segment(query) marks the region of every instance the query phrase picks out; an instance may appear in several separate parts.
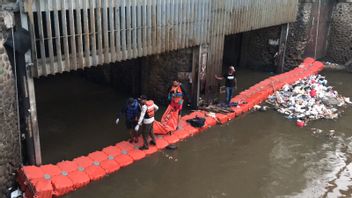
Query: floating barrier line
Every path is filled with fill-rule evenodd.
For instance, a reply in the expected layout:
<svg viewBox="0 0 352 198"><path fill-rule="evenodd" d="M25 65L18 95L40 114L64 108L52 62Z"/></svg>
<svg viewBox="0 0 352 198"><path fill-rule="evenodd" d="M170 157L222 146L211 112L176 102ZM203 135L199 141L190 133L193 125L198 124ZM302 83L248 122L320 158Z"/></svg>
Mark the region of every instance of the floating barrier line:
<svg viewBox="0 0 352 198"><path fill-rule="evenodd" d="M140 138L139 144L132 144L126 141L119 142L115 145L106 147L100 151L93 152L85 156L76 158L71 161L64 161L60 162L55 165L51 164L39 166L25 166L18 170L17 181L26 198L49 198L62 196L85 186L92 182L100 179L109 174L116 172L121 168L125 167L154 153L170 145L178 142L202 132L211 127L219 123L224 124L238 116L251 110L254 106L263 102L272 94L276 91L281 89L285 84L292 84L299 80L318 73L325 67L321 62L316 61L312 58L307 58L301 65L291 71L268 78L249 88L233 98L230 102L236 102L240 105L232 108L233 113L223 114L216 114L216 118L211 117L204 111L196 111L182 117L180 125L180 129L168 135L158 135L156 140L157 146L152 146L147 150L141 151L139 148L143 142ZM195 116L206 118L205 125L201 128L194 128L185 121L197 117Z"/></svg>

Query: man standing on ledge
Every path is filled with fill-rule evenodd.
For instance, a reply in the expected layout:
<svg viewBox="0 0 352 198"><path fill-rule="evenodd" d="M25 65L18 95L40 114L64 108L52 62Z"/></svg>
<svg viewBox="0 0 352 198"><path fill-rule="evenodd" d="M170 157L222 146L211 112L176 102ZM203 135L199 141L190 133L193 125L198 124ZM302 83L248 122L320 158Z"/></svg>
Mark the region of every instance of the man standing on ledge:
<svg viewBox="0 0 352 198"><path fill-rule="evenodd" d="M225 78L226 96L226 100L227 104L230 104L232 98L234 94L235 88L237 91L237 81L235 73L236 71L234 67L235 66L230 66L228 69L227 75L226 73L223 77L220 77L215 74L215 78L218 80L224 80Z"/></svg>
<svg viewBox="0 0 352 198"><path fill-rule="evenodd" d="M153 129L153 125L155 118L154 119L155 113L159 108L152 100L147 100L147 96L142 95L140 98L141 109L141 113L139 118L138 123L135 128L135 132L139 130L140 126L143 126L142 129L142 134L144 142L144 146L140 147L141 150L145 150L149 149L148 137L150 136L152 139L149 144L156 145L156 141ZM142 124L143 121L143 125Z"/></svg>

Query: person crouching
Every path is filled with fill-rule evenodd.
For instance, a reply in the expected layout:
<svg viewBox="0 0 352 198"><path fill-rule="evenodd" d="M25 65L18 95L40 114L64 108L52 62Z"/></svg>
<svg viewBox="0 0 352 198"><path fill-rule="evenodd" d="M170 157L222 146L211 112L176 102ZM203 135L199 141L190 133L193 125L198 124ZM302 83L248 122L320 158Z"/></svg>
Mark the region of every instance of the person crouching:
<svg viewBox="0 0 352 198"><path fill-rule="evenodd" d="M140 126L142 126L142 133L144 144L142 147L140 147L141 150L145 150L149 149L148 137L152 137L151 138L150 144L155 145L156 145L156 141L153 129L153 125L155 118L154 119L155 113L159 108L152 100L147 100L147 96L141 96L140 99L141 111L140 116L138 120L138 123L135 128L135 131L139 131Z"/></svg>

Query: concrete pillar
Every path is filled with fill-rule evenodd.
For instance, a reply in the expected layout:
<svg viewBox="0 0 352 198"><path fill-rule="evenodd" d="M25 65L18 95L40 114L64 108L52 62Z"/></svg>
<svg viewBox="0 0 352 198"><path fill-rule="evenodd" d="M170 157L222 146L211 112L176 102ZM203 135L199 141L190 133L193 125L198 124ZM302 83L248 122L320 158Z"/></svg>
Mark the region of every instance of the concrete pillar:
<svg viewBox="0 0 352 198"><path fill-rule="evenodd" d="M0 197L6 197L7 190L13 183L16 170L19 168L21 162L19 138L19 133L17 119L16 93L15 86L15 81L13 71L8 58L6 51L3 46L6 36L6 28L3 21L7 20L10 15L4 11L0 11Z"/></svg>
<svg viewBox="0 0 352 198"><path fill-rule="evenodd" d="M352 70L352 29L352 0L340 0L335 6L333 12L331 22L330 36L328 49L328 53L327 57L329 61L335 62L341 64L345 64ZM351 63L347 65L350 61Z"/></svg>

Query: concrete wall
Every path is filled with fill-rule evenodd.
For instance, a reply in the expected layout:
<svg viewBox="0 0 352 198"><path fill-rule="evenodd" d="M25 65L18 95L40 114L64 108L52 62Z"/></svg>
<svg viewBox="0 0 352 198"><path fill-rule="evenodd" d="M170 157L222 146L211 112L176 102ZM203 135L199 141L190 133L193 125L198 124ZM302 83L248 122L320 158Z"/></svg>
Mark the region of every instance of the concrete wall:
<svg viewBox="0 0 352 198"><path fill-rule="evenodd" d="M331 21L330 40L328 50L328 54L327 59L330 61L335 62L340 64L344 64L348 61L352 59L352 1L348 2L341 2L337 3L333 12ZM352 62L348 67L352 68Z"/></svg>
<svg viewBox="0 0 352 198"><path fill-rule="evenodd" d="M6 29L4 25L4 20L5 12L0 12L0 197L4 197L8 187L12 185L14 181L14 175L20 164L20 156L19 133L17 125L17 116L15 90L15 84L13 72L5 50L3 46L4 41L6 36Z"/></svg>

